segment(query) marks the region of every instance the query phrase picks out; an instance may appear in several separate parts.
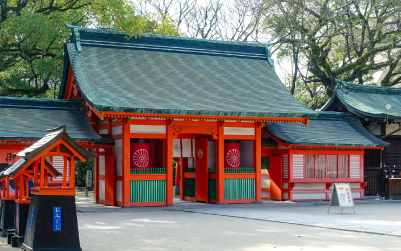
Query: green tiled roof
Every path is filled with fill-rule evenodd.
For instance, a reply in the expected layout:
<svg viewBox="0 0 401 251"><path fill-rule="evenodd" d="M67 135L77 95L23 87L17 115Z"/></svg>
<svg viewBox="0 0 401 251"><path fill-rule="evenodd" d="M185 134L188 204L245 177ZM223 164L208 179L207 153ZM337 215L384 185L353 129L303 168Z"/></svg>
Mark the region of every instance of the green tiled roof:
<svg viewBox="0 0 401 251"><path fill-rule="evenodd" d="M328 112L320 112L319 116L309 120L309 124L307 126L302 124L294 123L266 123L265 129L277 139L286 144L301 145L334 146L345 146L349 147L353 146L360 147L388 147L390 144L375 137L366 130L360 123L357 116L348 113Z"/></svg>
<svg viewBox="0 0 401 251"><path fill-rule="evenodd" d="M259 117L283 117L304 118L315 117L317 113L305 107L292 96L278 78L274 70L266 44L257 44L216 41L157 35L145 34L140 37L127 40L124 34L115 31L99 30L67 26L73 30L70 44L66 44L66 54L81 92L87 102L98 111L112 111L157 114L192 115ZM60 99L64 96L66 77L64 73L63 85L60 94Z"/></svg>
<svg viewBox="0 0 401 251"><path fill-rule="evenodd" d="M0 97L0 140L22 140L37 141L43 137L46 129L58 127L64 124L68 126L69 135L76 141L99 141L101 138L94 130L87 117L81 109L82 105L80 101L58 100L20 98Z"/></svg>
<svg viewBox="0 0 401 251"><path fill-rule="evenodd" d="M337 84L336 88L331 98L321 110L331 110L330 106L338 100L351 112L356 114L359 116L376 120L393 119L401 119L401 88L380 87L376 86L369 86L350 83L338 80L336 80ZM387 103L391 105L391 109L387 111L386 107Z"/></svg>

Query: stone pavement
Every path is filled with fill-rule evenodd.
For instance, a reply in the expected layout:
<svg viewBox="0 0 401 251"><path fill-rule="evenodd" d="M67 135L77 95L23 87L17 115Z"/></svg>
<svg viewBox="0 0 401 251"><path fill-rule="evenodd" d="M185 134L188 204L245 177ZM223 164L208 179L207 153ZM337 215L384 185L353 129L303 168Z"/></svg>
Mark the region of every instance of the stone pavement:
<svg viewBox="0 0 401 251"><path fill-rule="evenodd" d="M251 210L247 208L232 208L222 207L218 208L214 207L215 208L201 208L179 209L173 209L188 212L233 217L258 220L294 224L299 225L332 229L367 233L384 235L397 236L401 237L401 220L399 216L397 220L388 221L380 220L368 220L351 217L354 215L339 215L338 213L334 216L329 215L327 216L316 215L301 213L293 213L277 211L263 210ZM352 210L352 208L347 208L342 211Z"/></svg>

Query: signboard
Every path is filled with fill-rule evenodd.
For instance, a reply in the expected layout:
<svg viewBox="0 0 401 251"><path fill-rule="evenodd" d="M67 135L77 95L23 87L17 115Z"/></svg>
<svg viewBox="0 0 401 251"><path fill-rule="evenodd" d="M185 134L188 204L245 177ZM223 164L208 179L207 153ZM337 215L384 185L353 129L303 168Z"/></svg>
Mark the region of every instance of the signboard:
<svg viewBox="0 0 401 251"><path fill-rule="evenodd" d="M353 207L354 209L354 205L351 190L349 184L350 183L334 183L330 201L328 212L329 213L330 206L340 206L341 208L341 215L343 207ZM354 215L355 213L355 208L354 210Z"/></svg>
<svg viewBox="0 0 401 251"><path fill-rule="evenodd" d="M86 187L92 187L93 181L93 171L91 170L87 170L86 177Z"/></svg>
<svg viewBox="0 0 401 251"><path fill-rule="evenodd" d="M33 229L32 228L32 224L34 213L34 206L32 206L32 208L30 220L29 230Z"/></svg>
<svg viewBox="0 0 401 251"><path fill-rule="evenodd" d="M53 231L61 231L61 207L53 207Z"/></svg>

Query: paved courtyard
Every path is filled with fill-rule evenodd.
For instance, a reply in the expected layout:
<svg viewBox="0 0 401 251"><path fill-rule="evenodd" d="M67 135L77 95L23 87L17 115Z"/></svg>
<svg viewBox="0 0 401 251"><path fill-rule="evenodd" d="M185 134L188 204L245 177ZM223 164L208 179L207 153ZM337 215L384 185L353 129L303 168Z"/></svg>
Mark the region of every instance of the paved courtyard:
<svg viewBox="0 0 401 251"><path fill-rule="evenodd" d="M267 201L262 204L232 205L225 205L221 206L175 200L174 206L159 208L126 208L106 207L89 200L77 199L77 206L81 246L83 250L245 250L390 250L400 250L401 244L401 203L395 202L371 201L360 201L355 205L356 215L353 214L352 208L345 208L341 216L339 207L332 207L327 215L328 202L308 203L275 202ZM0 250L13 250L6 243L6 238L0 238Z"/></svg>

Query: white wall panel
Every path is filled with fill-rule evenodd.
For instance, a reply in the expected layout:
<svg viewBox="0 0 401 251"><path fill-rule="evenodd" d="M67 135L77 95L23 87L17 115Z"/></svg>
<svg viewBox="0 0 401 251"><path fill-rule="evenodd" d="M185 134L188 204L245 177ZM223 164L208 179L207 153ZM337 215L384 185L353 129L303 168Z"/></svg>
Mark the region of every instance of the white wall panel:
<svg viewBox="0 0 401 251"><path fill-rule="evenodd" d="M270 198L270 192L264 191L262 191L262 198Z"/></svg>
<svg viewBox="0 0 401 251"><path fill-rule="evenodd" d="M255 128L249 128L231 127L224 127L224 135L255 135Z"/></svg>
<svg viewBox="0 0 401 251"><path fill-rule="evenodd" d="M326 183L296 183L293 188L293 190L300 189L326 189Z"/></svg>
<svg viewBox="0 0 401 251"><path fill-rule="evenodd" d="M350 155L350 178L354 178L356 179L360 178L360 155Z"/></svg>
<svg viewBox="0 0 401 251"><path fill-rule="evenodd" d="M99 180L99 199L101 200L105 200L105 180Z"/></svg>
<svg viewBox="0 0 401 251"><path fill-rule="evenodd" d="M116 201L118 202L122 202L122 181L116 181Z"/></svg>
<svg viewBox="0 0 401 251"><path fill-rule="evenodd" d="M289 199L289 197L288 193L282 193L282 199L287 200Z"/></svg>
<svg viewBox="0 0 401 251"><path fill-rule="evenodd" d="M112 127L112 135L121 135L122 133L122 125L120 126Z"/></svg>
<svg viewBox="0 0 401 251"><path fill-rule="evenodd" d="M293 178L303 178L303 172L304 160L304 156L302 155L295 155L294 153L293 158Z"/></svg>
<svg viewBox="0 0 401 251"><path fill-rule="evenodd" d="M326 199L326 194L324 193L293 193L292 195L292 199L295 200L305 200L322 199Z"/></svg>
<svg viewBox="0 0 401 251"><path fill-rule="evenodd" d="M183 139L181 140L182 148L182 157L192 157L191 150L191 139Z"/></svg>
<svg viewBox="0 0 401 251"><path fill-rule="evenodd" d="M158 134L165 134L166 132L166 126L162 125L130 125L130 132L133 133L141 133Z"/></svg>
<svg viewBox="0 0 401 251"><path fill-rule="evenodd" d="M99 156L99 175L105 175L105 156L101 156L103 155Z"/></svg>

